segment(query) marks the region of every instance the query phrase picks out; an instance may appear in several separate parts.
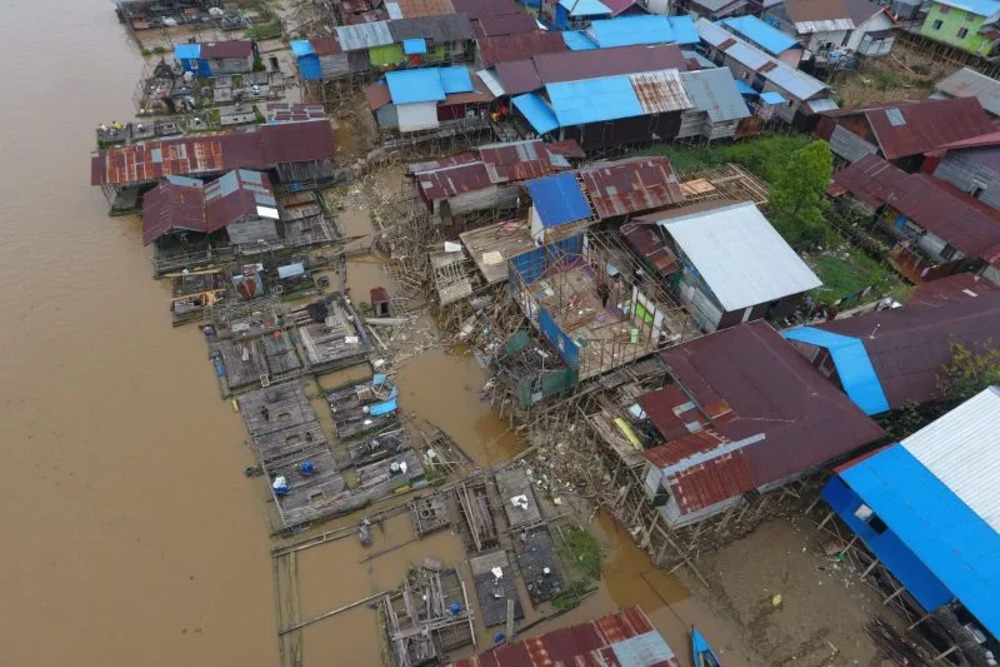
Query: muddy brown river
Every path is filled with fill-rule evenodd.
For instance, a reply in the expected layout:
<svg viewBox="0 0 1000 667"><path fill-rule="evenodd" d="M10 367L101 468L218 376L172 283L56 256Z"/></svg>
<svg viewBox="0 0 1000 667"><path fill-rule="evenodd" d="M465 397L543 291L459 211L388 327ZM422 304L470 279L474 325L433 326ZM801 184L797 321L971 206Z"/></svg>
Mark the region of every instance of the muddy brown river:
<svg viewBox="0 0 1000 667"><path fill-rule="evenodd" d="M238 665L248 667L278 664L270 541L265 527L262 483L242 475L252 458L240 418L222 401L198 330L170 328L167 286L153 281L137 218L108 218L100 190L90 187L88 157L97 123L131 118L131 98L143 62L106 0L62 0L40 9L38 0L4 0L0 6L6 44L0 66L7 94L0 96L0 336L4 349L0 359L0 470L4 474L0 523L5 542L0 567L0 663L3 667ZM435 351L409 361L400 373L401 405L444 428L484 462L508 457L518 444L501 436L506 428L477 397L484 378L473 360ZM728 630L673 577L656 571L607 519L598 525L610 553L600 592L562 620L576 622L631 604L642 604L686 662L686 628L693 620L717 633L717 646L729 653ZM421 551L454 562L463 557L454 540L445 535L360 567L361 548L353 540L311 550L302 560L302 616L308 617L396 583ZM361 607L333 621L311 627L305 638L305 665L379 665L378 628L372 611ZM377 266L354 261L358 284L381 280ZM386 526L385 543L407 540L405 520ZM422 390L433 377L434 391Z"/></svg>

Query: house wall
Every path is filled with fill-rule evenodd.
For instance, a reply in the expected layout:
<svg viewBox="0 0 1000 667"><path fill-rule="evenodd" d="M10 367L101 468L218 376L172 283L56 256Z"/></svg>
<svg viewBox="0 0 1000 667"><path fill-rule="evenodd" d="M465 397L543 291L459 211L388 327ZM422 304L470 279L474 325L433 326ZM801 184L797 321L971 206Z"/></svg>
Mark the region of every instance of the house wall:
<svg viewBox="0 0 1000 667"><path fill-rule="evenodd" d="M988 56L993 44L978 32L983 25L985 17L976 15L954 7L948 7L937 3L933 3L920 30L921 34L936 41L942 42L974 54ZM963 28L967 30L965 37L958 37L958 31ZM940 25L935 26L940 20Z"/></svg>
<svg viewBox="0 0 1000 667"><path fill-rule="evenodd" d="M401 132L406 132L437 128L439 125L437 117L437 102L430 102L395 105L399 128Z"/></svg>
<svg viewBox="0 0 1000 667"><path fill-rule="evenodd" d="M894 27L891 19L883 12L879 12L853 31L847 40L847 48L852 51L872 56L888 54L891 50L894 40L890 33L888 37L876 39L865 39L865 35L871 35L877 32L890 30Z"/></svg>
<svg viewBox="0 0 1000 667"><path fill-rule="evenodd" d="M826 31L813 33L806 35L798 35L800 42L804 44L806 49L810 51L814 54L821 54L825 52L830 48L836 48L841 47L846 43L850 30L838 30L836 31Z"/></svg>
<svg viewBox="0 0 1000 667"><path fill-rule="evenodd" d="M668 141L676 137L681 127L681 112L672 112L617 120L564 128L560 139L576 139L584 151L619 145L635 144L652 141L654 133L661 141Z"/></svg>
<svg viewBox="0 0 1000 667"><path fill-rule="evenodd" d="M947 154L933 171L934 176L949 182L963 191L971 194L994 209L1000 210L1000 148L984 148L980 149L952 152Z"/></svg>
<svg viewBox="0 0 1000 667"><path fill-rule="evenodd" d="M721 322L725 313L707 287L686 263L678 285L681 300L690 308L697 324L704 330L710 333L715 331L722 326Z"/></svg>
<svg viewBox="0 0 1000 667"><path fill-rule="evenodd" d="M657 509L671 529L693 524L725 511L742 503L743 499L741 495L737 495L696 511L682 514L680 509L672 494L669 501Z"/></svg>
<svg viewBox="0 0 1000 667"><path fill-rule="evenodd" d="M946 240L927 230L895 210L888 208L883 217L883 225L895 238L915 240L917 246L937 262L952 262L963 258L965 256L959 251L949 246Z"/></svg>
<svg viewBox="0 0 1000 667"><path fill-rule="evenodd" d="M391 44L375 47L368 48L368 56L371 67L377 68L387 66L395 65L405 61L406 57L403 51L401 44Z"/></svg>
<svg viewBox="0 0 1000 667"><path fill-rule="evenodd" d="M389 103L375 111L375 115L376 121L379 127L386 128L397 128L399 125L396 105Z"/></svg>

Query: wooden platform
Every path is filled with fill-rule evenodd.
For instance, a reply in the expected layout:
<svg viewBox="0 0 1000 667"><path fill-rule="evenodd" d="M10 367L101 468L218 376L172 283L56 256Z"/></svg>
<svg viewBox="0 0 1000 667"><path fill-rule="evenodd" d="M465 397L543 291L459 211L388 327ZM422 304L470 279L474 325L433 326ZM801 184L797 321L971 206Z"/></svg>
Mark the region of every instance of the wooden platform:
<svg viewBox="0 0 1000 667"><path fill-rule="evenodd" d="M237 399L240 410L249 431L254 438L291 427L316 421L316 416L308 398L298 381L291 381L251 391ZM267 416L261 408L267 407Z"/></svg>
<svg viewBox="0 0 1000 667"><path fill-rule="evenodd" d="M357 491L365 494L374 501L411 488L419 488L424 483L424 471L420 456L410 448L397 455L356 469ZM406 463L406 473L392 473L392 464Z"/></svg>
<svg viewBox="0 0 1000 667"><path fill-rule="evenodd" d="M273 378L295 373L302 369L303 365L297 354L293 343L285 332L275 332L262 338L261 343L263 348L268 374Z"/></svg>
<svg viewBox="0 0 1000 667"><path fill-rule="evenodd" d="M315 369L327 370L354 364L366 358L370 350L367 334L362 329L359 318L352 308L337 295L324 301L327 308L327 316L323 322L312 321L305 309L296 311L294 315L300 338L307 355L307 361Z"/></svg>
<svg viewBox="0 0 1000 667"><path fill-rule="evenodd" d="M263 464L279 464L288 458L294 458L300 451L317 447L330 447L318 421L313 420L286 428L256 436L254 440L259 457Z"/></svg>
<svg viewBox="0 0 1000 667"><path fill-rule="evenodd" d="M451 522L448 506L447 494L435 494L416 499L410 503L410 515L415 534L418 538L422 538L437 531L448 527Z"/></svg>
<svg viewBox="0 0 1000 667"><path fill-rule="evenodd" d="M507 614L507 599L514 599L514 620L524 619L524 612L517 592L513 569L510 564L506 552L499 551L471 559L469 563L473 576L483 622L486 627L492 627L505 623ZM498 580L492 572L493 568L501 568L502 575Z"/></svg>
<svg viewBox="0 0 1000 667"><path fill-rule="evenodd" d="M412 448L410 439L404 428L400 427L395 429L388 430L366 439L349 447L351 465L359 467L371 464L399 454L405 450Z"/></svg>
<svg viewBox="0 0 1000 667"><path fill-rule="evenodd" d="M499 537L497 527L492 512L486 478L477 478L468 482L459 484L455 487L455 491L462 521L461 534L467 553L472 554L478 554L496 548L499 544Z"/></svg>
<svg viewBox="0 0 1000 667"><path fill-rule="evenodd" d="M327 447L319 446L300 450L294 454L282 458L280 463L263 466L270 482L279 476L285 476L290 491L285 496L279 496L272 490L280 515L285 526L292 526L321 517L335 508L337 503L348 500L350 495L331 452ZM313 473L307 475L302 472L302 464L308 461L313 467Z"/></svg>
<svg viewBox="0 0 1000 667"><path fill-rule="evenodd" d="M500 500L508 523L511 528L538 522L542 517L527 474L523 466L515 465L499 471L494 475ZM526 509L519 504L515 505L511 499L525 495L528 505Z"/></svg>
<svg viewBox="0 0 1000 667"><path fill-rule="evenodd" d="M223 340L216 344L216 352L221 355L225 369L225 381L230 392L260 382L261 376L267 373L266 362L256 340L236 341Z"/></svg>
<svg viewBox="0 0 1000 667"><path fill-rule="evenodd" d="M560 570L560 565L553 540L548 530L544 526L516 533L514 537L516 560L533 605L539 604L558 596L564 592L565 586ZM549 574L545 574L544 569L549 568Z"/></svg>
<svg viewBox="0 0 1000 667"><path fill-rule="evenodd" d="M460 239L489 285L508 280L508 259L534 249L535 245L530 233L528 220L517 220L498 223L460 234Z"/></svg>

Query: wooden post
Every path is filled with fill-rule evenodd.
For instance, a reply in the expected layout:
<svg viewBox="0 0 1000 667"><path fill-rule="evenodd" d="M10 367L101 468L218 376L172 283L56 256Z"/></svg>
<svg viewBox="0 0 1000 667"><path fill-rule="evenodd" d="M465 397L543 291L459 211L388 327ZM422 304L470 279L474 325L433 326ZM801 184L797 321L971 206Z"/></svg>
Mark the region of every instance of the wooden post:
<svg viewBox="0 0 1000 667"><path fill-rule="evenodd" d="M515 604L513 599L509 598L506 601L506 636L509 642L513 636L514 626L514 620Z"/></svg>
<svg viewBox="0 0 1000 667"><path fill-rule="evenodd" d="M279 636L282 636L343 612L359 606L387 594L383 591L352 603L324 613L311 619L296 624L285 629L279 630Z"/></svg>
<svg viewBox="0 0 1000 667"><path fill-rule="evenodd" d="M905 591L905 586L900 585L896 591L883 600L883 605L888 605L888 603Z"/></svg>
<svg viewBox="0 0 1000 667"><path fill-rule="evenodd" d="M843 549L839 553L839 555L843 555L853 546L857 539L857 535L855 534Z"/></svg>
<svg viewBox="0 0 1000 667"><path fill-rule="evenodd" d="M866 578L871 572L876 567L880 564L880 560L877 556L874 561L864 570L860 577L862 579Z"/></svg>

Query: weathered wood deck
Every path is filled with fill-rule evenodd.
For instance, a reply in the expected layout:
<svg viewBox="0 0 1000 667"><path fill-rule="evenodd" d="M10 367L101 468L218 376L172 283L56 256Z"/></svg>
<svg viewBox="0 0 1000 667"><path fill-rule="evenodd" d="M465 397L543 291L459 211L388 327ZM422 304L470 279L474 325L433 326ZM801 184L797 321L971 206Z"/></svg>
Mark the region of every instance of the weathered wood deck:
<svg viewBox="0 0 1000 667"><path fill-rule="evenodd" d="M294 426L316 421L316 415L301 385L296 381L291 381L251 391L237 399L240 410L249 431L254 438Z"/></svg>
<svg viewBox="0 0 1000 667"><path fill-rule="evenodd" d="M469 563L472 573L483 622L486 627L491 627L505 623L507 612L507 599L514 600L514 620L524 619L524 611L517 592L513 569L504 550L493 553L470 559ZM498 580L493 573L493 568L501 568L502 574Z"/></svg>
<svg viewBox="0 0 1000 667"><path fill-rule="evenodd" d="M550 600L564 592L565 586L560 570L560 565L553 540L548 530L543 526L518 533L515 537L515 556L531 601L535 605ZM545 575L545 568L549 568L549 573Z"/></svg>
<svg viewBox="0 0 1000 667"><path fill-rule="evenodd" d="M495 478L500 500L508 523L512 528L536 522L541 519L541 514L528 477L524 467L519 465L509 467L497 472ZM523 508L523 503L516 504L511 500L525 496L527 503L527 508Z"/></svg>

